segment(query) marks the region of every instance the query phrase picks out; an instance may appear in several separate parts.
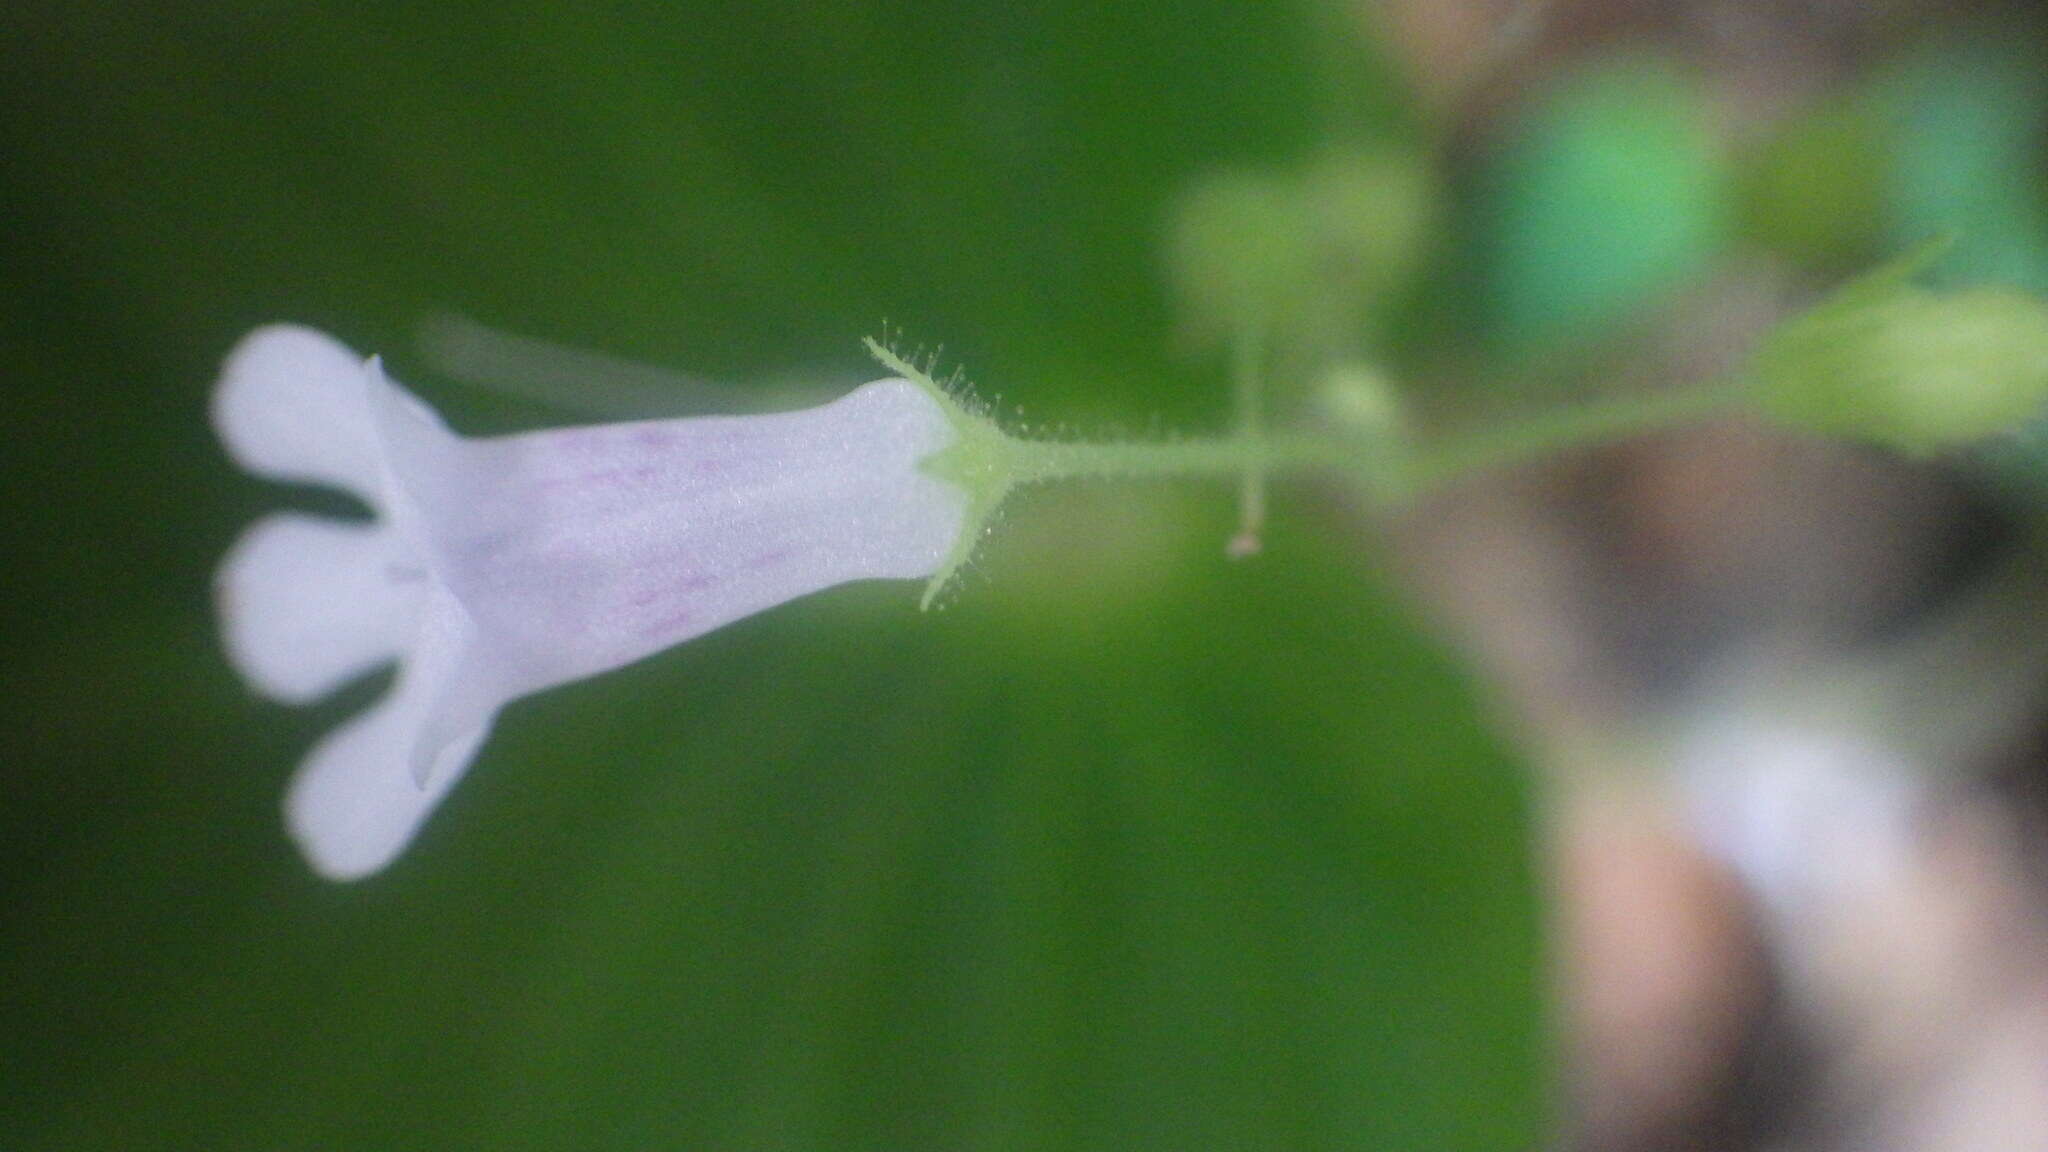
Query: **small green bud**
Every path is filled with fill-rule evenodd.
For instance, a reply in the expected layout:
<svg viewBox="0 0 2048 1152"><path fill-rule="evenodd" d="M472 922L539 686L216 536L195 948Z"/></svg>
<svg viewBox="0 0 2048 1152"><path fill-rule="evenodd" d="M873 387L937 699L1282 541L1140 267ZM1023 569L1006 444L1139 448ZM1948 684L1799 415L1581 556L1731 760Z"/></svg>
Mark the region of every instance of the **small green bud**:
<svg viewBox="0 0 2048 1152"><path fill-rule="evenodd" d="M1438 195L1433 173L1419 155L1399 150L1334 151L1294 171L1273 174L1225 173L1199 180L1180 198L1171 216L1166 254L1168 269L1193 335L1204 340L1230 339L1254 330L1279 343L1342 344L1386 299L1414 281L1436 232Z"/></svg>
<svg viewBox="0 0 2048 1152"><path fill-rule="evenodd" d="M1400 397L1385 374L1366 364L1345 361L1333 367L1324 374L1316 390L1315 399L1318 412L1349 439L1376 443L1403 441L1409 436L1409 421Z"/></svg>
<svg viewBox="0 0 2048 1152"><path fill-rule="evenodd" d="M1410 495L1409 472L1415 449L1414 429L1408 410L1392 381L1381 370L1363 362L1347 361L1333 366L1323 375L1314 392L1315 409L1321 420L1355 452L1355 470L1370 481L1370 489L1394 501Z"/></svg>
<svg viewBox="0 0 2048 1152"><path fill-rule="evenodd" d="M1303 193L1322 259L1319 268L1334 281L1331 288L1346 289L1366 305L1407 283L1419 270L1435 236L1439 195L1431 169L1418 157L1405 151L1333 152L1310 166L1303 175Z"/></svg>
<svg viewBox="0 0 2048 1152"><path fill-rule="evenodd" d="M1311 219L1297 190L1287 181L1246 173L1230 173L1210 177L1190 188L1175 208L1169 229L1167 257L1171 275L1192 321L1204 332L1233 333L1248 324L1268 325L1288 309L1314 275L1317 257Z"/></svg>
<svg viewBox="0 0 2048 1152"><path fill-rule="evenodd" d="M1759 405L1774 418L1809 430L1875 441L1920 456L1978 441L2018 425L2048 405L2048 302L2016 291L1988 287L1940 293L1914 287L1906 279L1927 261L1924 254L1863 277L1806 314L1782 324L1759 348L1750 370Z"/></svg>

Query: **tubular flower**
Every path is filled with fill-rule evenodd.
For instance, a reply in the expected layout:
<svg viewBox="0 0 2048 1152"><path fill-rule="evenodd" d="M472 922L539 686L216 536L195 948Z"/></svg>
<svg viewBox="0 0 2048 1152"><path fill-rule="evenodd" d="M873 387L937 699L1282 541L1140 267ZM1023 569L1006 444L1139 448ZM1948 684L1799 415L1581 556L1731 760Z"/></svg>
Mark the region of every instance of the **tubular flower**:
<svg viewBox="0 0 2048 1152"><path fill-rule="evenodd" d="M772 415L651 421L549 430L489 439L462 438L369 360L311 329L277 325L252 332L230 355L213 399L213 423L232 458L259 477L336 487L368 503L375 519L361 523L284 512L259 520L228 552L217 578L219 608L229 660L259 693L284 702L311 702L370 669L395 661L398 675L385 698L320 741L296 772L285 801L287 827L314 869L335 880L365 877L392 862L475 757L501 707L518 697L619 667L763 609L849 580L932 577L961 541L970 497L921 465L956 439L954 420L943 399L908 379L880 379L820 408Z"/></svg>

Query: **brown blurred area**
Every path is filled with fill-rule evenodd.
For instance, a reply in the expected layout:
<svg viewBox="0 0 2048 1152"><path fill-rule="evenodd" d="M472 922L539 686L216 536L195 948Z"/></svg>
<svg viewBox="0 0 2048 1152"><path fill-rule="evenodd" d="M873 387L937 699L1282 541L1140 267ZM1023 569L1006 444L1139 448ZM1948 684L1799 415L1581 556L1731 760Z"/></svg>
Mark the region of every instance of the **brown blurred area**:
<svg viewBox="0 0 2048 1152"><path fill-rule="evenodd" d="M2048 1148L2048 791L2048 581L2031 533L1956 471L1732 420L1463 483L1397 528L1405 568L1488 673L1499 706L1545 767L1565 1123L1563 1149L1953 1152ZM1711 87L1722 132L1751 137L1866 66L1876 53L1980 8L1912 0L1390 0L1357 9L1457 138L1476 147L1553 69L1616 44L1653 42L1698 67ZM1630 374L1672 384L1707 379L1737 363L1757 333L1802 300L1792 275L1757 260L1691 289L1645 344Z"/></svg>

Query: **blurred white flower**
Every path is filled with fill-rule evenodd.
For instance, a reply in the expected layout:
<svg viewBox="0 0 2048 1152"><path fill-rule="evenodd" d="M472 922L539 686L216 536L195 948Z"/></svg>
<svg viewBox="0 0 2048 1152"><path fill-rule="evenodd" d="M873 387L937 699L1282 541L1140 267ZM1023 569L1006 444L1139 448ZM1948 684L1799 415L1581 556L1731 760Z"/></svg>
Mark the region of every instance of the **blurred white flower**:
<svg viewBox="0 0 2048 1152"><path fill-rule="evenodd" d="M775 415L646 421L468 440L452 434L428 407L384 377L379 364L310 329L277 325L252 332L230 355L214 397L213 422L233 459L258 476L337 487L364 500L376 514L368 523L284 513L260 520L230 549L218 576L219 606L229 658L259 693L288 702L313 701L368 670L396 659L397 680L381 701L319 742L298 771L286 798L287 825L314 869L330 879L359 878L387 866L469 765L503 704L527 694L618 667L773 605L852 579L929 577L944 564L964 529L968 495L919 467L956 435L938 397L904 379L877 380L824 407Z"/></svg>

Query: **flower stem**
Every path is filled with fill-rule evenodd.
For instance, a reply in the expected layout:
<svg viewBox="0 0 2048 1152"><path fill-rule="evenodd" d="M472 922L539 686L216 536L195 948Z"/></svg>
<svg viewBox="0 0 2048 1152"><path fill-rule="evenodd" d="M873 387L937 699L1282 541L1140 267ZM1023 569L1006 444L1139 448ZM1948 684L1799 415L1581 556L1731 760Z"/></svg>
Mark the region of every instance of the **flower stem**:
<svg viewBox="0 0 2048 1152"><path fill-rule="evenodd" d="M1240 433L1228 437L1159 443L1011 440L1013 482L1021 484L1080 478L1190 477L1215 475L1238 476L1248 471L1353 469L1359 465L1352 451L1335 441L1300 435L1278 436Z"/></svg>
<svg viewBox="0 0 2048 1152"><path fill-rule="evenodd" d="M1411 497L1475 473L1684 424L1736 408L1748 394L1744 385L1734 382L1693 390L1600 401L1534 418L1512 426L1465 434L1420 447L1395 469L1373 456L1387 447L1363 447L1331 438L1297 434L1272 435L1253 427L1227 437L1160 443L1008 440L1009 476L1017 484L1079 478L1241 476L1281 471L1334 471L1351 475L1383 498Z"/></svg>
<svg viewBox="0 0 2048 1152"><path fill-rule="evenodd" d="M1600 401L1539 416L1505 428L1455 436L1434 444L1416 445L1394 436L1365 439L1269 432L1260 412L1260 343L1247 332L1239 343L1237 367L1237 429L1226 437L1168 442L1101 442L1029 439L1009 434L984 412L949 395L929 374L874 340L866 345L880 363L921 387L946 413L958 435L952 444L920 462L923 469L967 494L960 534L927 583L922 603L927 609L970 557L1004 500L1018 486L1070 479L1121 479L1222 476L1241 479L1241 530L1229 549L1234 556L1255 552L1264 509L1266 476L1279 472L1326 472L1343 476L1374 504L1390 508L1473 473L1587 446L1609 443L1734 409L1746 402L1752 389L1740 378L1696 390Z"/></svg>
<svg viewBox="0 0 2048 1152"><path fill-rule="evenodd" d="M1234 392L1237 412L1236 428L1239 435L1256 437L1264 434L1262 358L1264 349L1262 334L1256 325L1249 325L1240 331L1235 344L1233 359ZM1240 515L1239 530L1226 546L1226 554L1236 559L1251 556L1261 550L1266 510L1267 473L1264 467L1255 465L1246 468L1241 477L1239 505Z"/></svg>
<svg viewBox="0 0 2048 1152"><path fill-rule="evenodd" d="M1695 388L1600 400L1537 416L1509 426L1460 435L1420 451L1410 465L1409 477L1418 492L1476 473L1581 448L1606 444L1693 422L1738 408L1749 398L1749 383L1738 378Z"/></svg>

